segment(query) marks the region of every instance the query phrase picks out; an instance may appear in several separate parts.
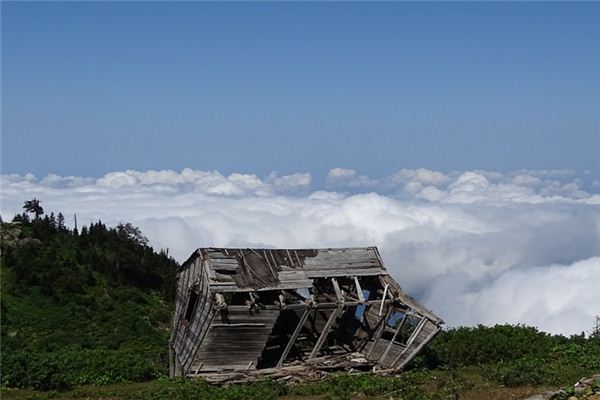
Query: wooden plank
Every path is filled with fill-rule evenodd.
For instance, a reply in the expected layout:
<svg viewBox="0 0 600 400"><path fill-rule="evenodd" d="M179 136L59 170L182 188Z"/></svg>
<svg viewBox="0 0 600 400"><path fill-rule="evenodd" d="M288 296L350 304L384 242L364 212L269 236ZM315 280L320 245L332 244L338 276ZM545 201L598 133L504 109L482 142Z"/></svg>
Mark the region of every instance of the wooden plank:
<svg viewBox="0 0 600 400"><path fill-rule="evenodd" d="M303 327L310 313L310 309L308 307L304 312L301 318L285 348L277 364L277 367L281 367L284 361L292 347L299 333Z"/></svg>
<svg viewBox="0 0 600 400"><path fill-rule="evenodd" d="M273 266L272 266L268 256L265 250L263 250L263 252L264 258L271 272L272 272L273 276L277 276L277 275ZM275 264L275 268L277 267Z"/></svg>
<svg viewBox="0 0 600 400"><path fill-rule="evenodd" d="M344 298L338 283L337 279L335 277L331 278L331 279L338 302L343 303L345 299Z"/></svg>
<svg viewBox="0 0 600 400"><path fill-rule="evenodd" d="M309 361L315 358L328 335L330 330L341 312L343 306L340 306L333 311L330 315L324 328L309 356Z"/></svg>
<svg viewBox="0 0 600 400"><path fill-rule="evenodd" d="M210 322L212 310L212 302L210 298L210 292L208 286L208 274L201 260L199 263L198 279L200 295L199 300L199 305L195 311L188 339L188 354L183 363L184 370L187 372L193 363L196 354L201 344L202 333Z"/></svg>
<svg viewBox="0 0 600 400"><path fill-rule="evenodd" d="M318 270L309 270L305 268L305 273L308 278L316 278L339 277L348 277L348 270L343 268L338 269L324 270L316 269ZM379 268L372 268L364 269L360 269L352 270L352 275L359 276L373 276L384 275L385 271Z"/></svg>
<svg viewBox="0 0 600 400"><path fill-rule="evenodd" d="M384 304L384 300L385 301L389 286L388 284L385 284L385 287L383 293L381 304L379 311L379 316L381 316Z"/></svg>
<svg viewBox="0 0 600 400"><path fill-rule="evenodd" d="M357 277L355 276L353 277L355 284L359 300L360 303L364 303L365 301L364 293L363 292L360 284Z"/></svg>

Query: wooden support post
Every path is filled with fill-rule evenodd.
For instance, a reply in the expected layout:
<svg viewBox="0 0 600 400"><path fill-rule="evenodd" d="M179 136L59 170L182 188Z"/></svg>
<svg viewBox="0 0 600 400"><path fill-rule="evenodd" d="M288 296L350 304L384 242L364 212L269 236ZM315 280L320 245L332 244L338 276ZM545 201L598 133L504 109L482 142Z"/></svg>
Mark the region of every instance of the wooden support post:
<svg viewBox="0 0 600 400"><path fill-rule="evenodd" d="M354 278L354 280L357 291L358 296L360 304L365 302L365 297L358 279L355 275Z"/></svg>
<svg viewBox="0 0 600 400"><path fill-rule="evenodd" d="M330 315L322 332L309 356L309 361L315 358L328 335L331 329L337 318L343 309L343 305L341 305L333 311Z"/></svg>
<svg viewBox="0 0 600 400"><path fill-rule="evenodd" d="M343 296L340 288L336 278L335 277L331 278L331 280L339 303L344 303L344 299L345 300Z"/></svg>
<svg viewBox="0 0 600 400"><path fill-rule="evenodd" d="M309 307L304 312L300 319L300 320L288 342L277 364L277 368L281 367L284 361L292 347L298 335L305 323L308 317L311 310Z"/></svg>
<svg viewBox="0 0 600 400"><path fill-rule="evenodd" d="M389 285L386 282L383 294L380 308L379 312L379 316L381 316L383 308L387 293Z"/></svg>

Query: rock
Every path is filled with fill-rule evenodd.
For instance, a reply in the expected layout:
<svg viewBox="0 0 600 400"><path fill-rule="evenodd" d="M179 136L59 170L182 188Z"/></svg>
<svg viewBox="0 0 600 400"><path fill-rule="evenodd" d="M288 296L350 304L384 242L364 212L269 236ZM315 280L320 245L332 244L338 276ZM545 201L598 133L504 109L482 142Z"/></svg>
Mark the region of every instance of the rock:
<svg viewBox="0 0 600 400"><path fill-rule="evenodd" d="M13 228L8 231L8 234L14 238L18 238L20 236L21 232L22 231L18 228Z"/></svg>

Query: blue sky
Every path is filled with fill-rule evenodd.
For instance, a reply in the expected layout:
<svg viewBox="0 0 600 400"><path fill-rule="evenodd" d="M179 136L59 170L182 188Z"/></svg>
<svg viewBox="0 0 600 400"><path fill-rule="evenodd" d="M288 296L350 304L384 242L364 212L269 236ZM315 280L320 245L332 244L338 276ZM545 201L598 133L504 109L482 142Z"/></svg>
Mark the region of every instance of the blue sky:
<svg viewBox="0 0 600 400"><path fill-rule="evenodd" d="M517 169L568 168L600 174L600 3L60 3L2 3L2 173L22 173L100 176L106 172L129 169L194 169L249 172L265 175L274 170L284 173L307 172L323 177L330 168L341 166L379 177L404 168L426 167L443 171L477 169L508 171Z"/></svg>
<svg viewBox="0 0 600 400"><path fill-rule="evenodd" d="M41 198L46 211L63 212L70 226L100 220L112 227L124 221L139 226L155 248L166 248L181 262L198 246L310 248L378 245L390 272L405 289L446 320L449 326L504 323L532 324L548 332L571 334L590 329L600 304L600 148L600 3L516 2L405 3L315 3L2 2L2 170L0 176L0 213L5 221L21 210L24 199Z"/></svg>

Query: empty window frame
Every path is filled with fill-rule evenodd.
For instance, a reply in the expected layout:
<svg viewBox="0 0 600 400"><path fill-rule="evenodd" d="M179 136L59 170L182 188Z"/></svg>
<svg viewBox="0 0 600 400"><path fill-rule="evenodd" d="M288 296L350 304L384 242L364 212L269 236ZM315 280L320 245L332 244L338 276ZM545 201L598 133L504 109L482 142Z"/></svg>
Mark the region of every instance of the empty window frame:
<svg viewBox="0 0 600 400"><path fill-rule="evenodd" d="M191 324L192 321L198 304L199 298L199 293L195 290L190 290L190 293L185 311L184 318L184 320Z"/></svg>

